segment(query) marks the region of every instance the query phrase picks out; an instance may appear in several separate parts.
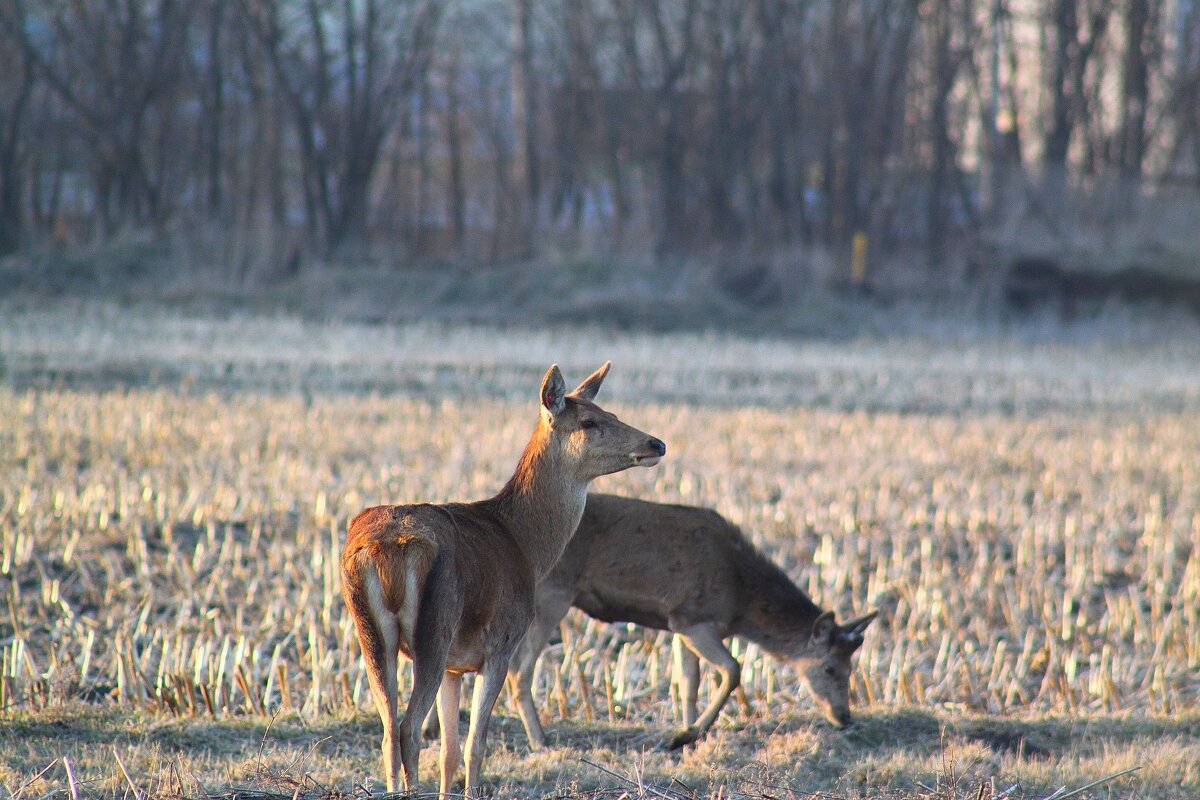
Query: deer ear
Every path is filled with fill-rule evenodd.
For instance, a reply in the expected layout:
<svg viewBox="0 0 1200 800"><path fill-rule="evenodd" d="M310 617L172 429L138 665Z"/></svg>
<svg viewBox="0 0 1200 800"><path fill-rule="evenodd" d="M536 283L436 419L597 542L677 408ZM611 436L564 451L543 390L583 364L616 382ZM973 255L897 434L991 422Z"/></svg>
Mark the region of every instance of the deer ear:
<svg viewBox="0 0 1200 800"><path fill-rule="evenodd" d="M874 610L865 615L842 626L842 631L844 635L862 637L866 629L869 625L878 615L878 610Z"/></svg>
<svg viewBox="0 0 1200 800"><path fill-rule="evenodd" d="M590 402L594 400L606 375L611 367L611 361L606 361L603 365L578 385L572 393L573 396L579 397Z"/></svg>
<svg viewBox="0 0 1200 800"><path fill-rule="evenodd" d="M838 627L835 635L840 648L849 653L856 651L864 642L864 634L867 627L878 616L878 611L873 611L864 616Z"/></svg>
<svg viewBox="0 0 1200 800"><path fill-rule="evenodd" d="M542 382L540 396L542 405L551 415L556 416L565 410L565 383L558 367L555 363L547 371Z"/></svg>
<svg viewBox="0 0 1200 800"><path fill-rule="evenodd" d="M824 612L814 621L812 631L812 638L814 642L825 644L831 643L838 626L832 611Z"/></svg>

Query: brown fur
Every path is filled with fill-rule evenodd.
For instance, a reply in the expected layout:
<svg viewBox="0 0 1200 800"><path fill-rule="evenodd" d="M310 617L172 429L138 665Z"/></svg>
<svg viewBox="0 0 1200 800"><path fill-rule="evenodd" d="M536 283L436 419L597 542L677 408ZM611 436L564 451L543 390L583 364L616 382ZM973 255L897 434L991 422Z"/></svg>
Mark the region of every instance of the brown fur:
<svg viewBox="0 0 1200 800"><path fill-rule="evenodd" d="M603 622L632 622L677 633L676 658L683 685L685 728L669 744L676 747L697 739L713 724L723 704L740 681L740 667L721 641L735 635L755 642L774 655L795 664L822 712L839 728L850 722L848 683L851 655L862 642L862 632L874 614L840 627L748 540L739 529L712 510L596 494L589 497L578 531L555 567L539 586L536 616L510 672L532 747L544 745L544 736L530 695L533 667L551 632L572 604ZM722 674L722 686L698 722L695 708L698 676L697 656L714 663Z"/></svg>
<svg viewBox="0 0 1200 800"><path fill-rule="evenodd" d="M558 559L582 515L589 480L639 464L653 465L666 450L660 441L626 425L591 402L608 368L606 364L567 396L557 367L551 367L543 381L541 417L511 479L495 497L471 503L423 504L370 507L351 521L342 555L343 594L358 631L371 688L384 725L383 754L388 791L397 791L402 768L405 790L416 791L419 723L430 709L440 684L445 708L457 708L461 673L478 671L467 749L467 794L476 795L490 714L512 655L532 619L536 584ZM459 758L456 715L448 714L442 729L441 792L448 792ZM413 689L402 721L398 722L397 653L402 653L414 663Z"/></svg>
<svg viewBox="0 0 1200 800"><path fill-rule="evenodd" d="M367 509L352 520L349 529L355 532L356 547L347 546L343 553L343 570L347 570L346 559L361 558L360 553L366 554L368 561L377 567L382 586L384 603L390 612L395 613L402 607L405 597L405 587L401 579L406 554L416 564L418 575L426 575L437 554L437 542L409 529L412 520L400 519L400 506L379 506ZM353 580L342 588L345 594L347 586L354 586L358 580L357 569L349 569ZM423 577L417 588L418 595L423 589Z"/></svg>

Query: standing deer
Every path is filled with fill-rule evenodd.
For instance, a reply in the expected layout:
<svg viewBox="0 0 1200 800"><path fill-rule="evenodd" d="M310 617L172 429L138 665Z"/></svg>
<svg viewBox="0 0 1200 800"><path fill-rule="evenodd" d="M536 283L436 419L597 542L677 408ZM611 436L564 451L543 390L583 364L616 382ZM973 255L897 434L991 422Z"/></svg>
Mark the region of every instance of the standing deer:
<svg viewBox="0 0 1200 800"><path fill-rule="evenodd" d="M862 644L865 630L877 611L840 626L831 611L823 611L773 563L751 544L737 527L710 509L656 503L602 494L590 495L579 527L557 565L540 583L534 620L509 671L531 748L545 746L545 737L531 694L534 665L551 634L572 604L602 622L630 622L675 633L675 667L681 679L684 727L665 743L671 750L695 741L711 728L727 699L740 683L740 665L723 644L724 637L741 636L794 666L826 719L839 728L851 724L848 687L852 655ZM700 657L714 665L721 674L720 686L702 715L696 719Z"/></svg>
<svg viewBox="0 0 1200 800"><path fill-rule="evenodd" d="M472 503L377 506L361 512L350 524L341 562L343 595L356 626L372 692L383 724L382 752L388 792L397 791L401 768L406 791L417 790L420 724L438 696L441 724L440 792L447 793L459 762L457 714L463 672L478 672L472 704L466 756L466 794L477 796L489 720L512 656L533 618L536 584L555 565L583 514L589 481L636 465L654 466L666 452L663 442L627 425L592 402L611 364L607 362L568 395L558 366L551 366L542 381L540 419L512 477L495 497ZM413 687L403 719L398 723L397 673L399 652L413 661Z"/></svg>

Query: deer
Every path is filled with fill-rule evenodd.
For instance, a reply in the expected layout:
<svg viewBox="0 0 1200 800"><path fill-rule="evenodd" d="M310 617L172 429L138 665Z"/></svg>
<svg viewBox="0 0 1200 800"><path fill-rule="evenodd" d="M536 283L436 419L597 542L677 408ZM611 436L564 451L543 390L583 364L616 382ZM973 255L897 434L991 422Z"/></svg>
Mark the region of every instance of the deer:
<svg viewBox="0 0 1200 800"><path fill-rule="evenodd" d="M341 559L342 594L356 627L370 687L383 727L382 752L387 791L417 791L421 723L438 698L440 725L440 792L447 795L459 764L458 709L463 673L477 672L466 745L466 795L477 797L490 717L514 653L534 617L536 585L557 562L583 515L590 480L636 466L653 467L667 452L664 442L623 422L593 402L612 363L608 361L568 394L558 365L551 365L541 383L539 420L511 478L495 496L477 502L372 506L350 522ZM401 654L413 663L412 688L403 719L398 719L398 660Z"/></svg>
<svg viewBox="0 0 1200 800"><path fill-rule="evenodd" d="M722 641L732 635L757 643L768 653L795 666L801 681L826 719L839 729L853 723L848 696L852 654L863 644L865 630L878 611L838 625L832 612L822 610L733 524L712 509L673 505L603 494L591 494L578 529L555 568L539 584L534 619L511 665L509 678L531 749L545 747L546 740L531 691L536 660L570 606L604 622L628 622L675 633L673 649L675 672L681 687L683 727L659 743L661 749L677 749L698 740L711 728L740 679L741 666ZM697 716L700 658L712 664L720 674L721 683L702 714Z"/></svg>

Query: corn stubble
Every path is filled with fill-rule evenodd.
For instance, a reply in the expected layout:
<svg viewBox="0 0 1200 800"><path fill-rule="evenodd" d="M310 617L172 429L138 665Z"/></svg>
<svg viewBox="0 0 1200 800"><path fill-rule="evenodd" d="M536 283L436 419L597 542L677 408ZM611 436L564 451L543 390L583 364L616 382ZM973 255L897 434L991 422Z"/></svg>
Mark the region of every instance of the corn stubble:
<svg viewBox="0 0 1200 800"><path fill-rule="evenodd" d="M784 564L818 602L843 616L878 605L884 611L857 658L851 694L858 713L911 705L954 712L1173 715L1200 702L1200 412L1054 412L1026 417L990 413L933 415L663 405L616 409L666 439L672 454L655 472L601 479L598 489L718 508ZM0 709L9 712L81 700L193 718L346 715L371 704L354 631L341 601L337 560L347 519L368 504L489 496L507 478L535 417L533 402L457 397L439 400L349 393L106 391L0 388ZM620 722L659 731L673 721L669 639L660 632L597 624L573 613L539 665L535 687L553 742L557 721ZM788 668L740 644L743 687L724 715L750 725L812 712Z"/></svg>

